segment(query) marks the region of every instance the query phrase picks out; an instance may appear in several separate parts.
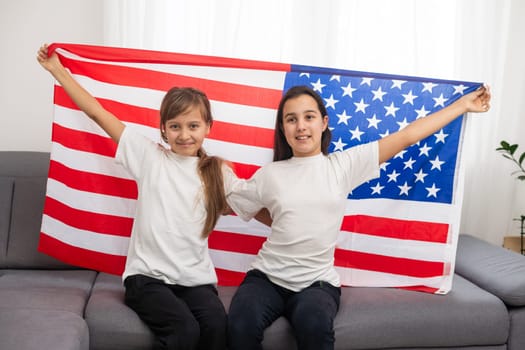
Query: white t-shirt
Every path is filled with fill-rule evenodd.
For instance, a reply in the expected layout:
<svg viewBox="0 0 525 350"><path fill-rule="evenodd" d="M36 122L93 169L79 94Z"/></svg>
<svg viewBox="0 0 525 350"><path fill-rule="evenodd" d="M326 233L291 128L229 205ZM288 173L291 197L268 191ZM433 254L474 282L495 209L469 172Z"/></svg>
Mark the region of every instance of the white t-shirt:
<svg viewBox="0 0 525 350"><path fill-rule="evenodd" d="M138 199L123 279L130 275L141 274L162 280L166 283L187 286L217 283L217 277L208 251L207 238L202 238L202 230L206 216L203 188L197 169L198 157L181 156L159 145L126 126L121 136L117 150L116 160L125 167L138 184ZM225 191L227 195L237 179L230 167L224 166Z"/></svg>
<svg viewBox="0 0 525 350"><path fill-rule="evenodd" d="M310 157L294 157L290 159L271 163L258 170L251 179L235 189L229 197L229 202L235 212L245 220L249 220L262 208L267 207L273 219L271 232L251 266L265 273L271 281L281 286L294 291L300 291L316 281L324 281L336 286L340 286L340 279L333 265L335 246L344 214L348 195L356 186L379 176L378 151L377 141L357 146L341 152L336 152L326 156L322 154Z"/></svg>

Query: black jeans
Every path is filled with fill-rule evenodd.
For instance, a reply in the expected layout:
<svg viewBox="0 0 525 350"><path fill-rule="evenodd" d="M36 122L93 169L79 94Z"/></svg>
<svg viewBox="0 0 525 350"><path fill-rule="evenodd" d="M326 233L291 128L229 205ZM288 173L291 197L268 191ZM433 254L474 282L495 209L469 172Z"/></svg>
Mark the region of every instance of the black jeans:
<svg viewBox="0 0 525 350"><path fill-rule="evenodd" d="M230 350L255 350L262 349L261 345L265 329L282 315L287 318L294 331L298 349L326 350L334 348L335 337L333 327L333 322L339 308L340 294L340 289L322 281L316 282L310 286L298 292L294 292L273 283L267 278L265 274L257 270L250 270L232 299L228 315L228 344Z"/></svg>
<svg viewBox="0 0 525 350"><path fill-rule="evenodd" d="M160 280L142 275L134 275L126 278L124 282L126 290L125 297L125 303L136 312L141 319L148 325L155 335L154 349L201 350L224 350L226 346L226 338L227 316L223 305L218 297L216 288L212 285L206 285L191 287L187 287L167 284Z"/></svg>

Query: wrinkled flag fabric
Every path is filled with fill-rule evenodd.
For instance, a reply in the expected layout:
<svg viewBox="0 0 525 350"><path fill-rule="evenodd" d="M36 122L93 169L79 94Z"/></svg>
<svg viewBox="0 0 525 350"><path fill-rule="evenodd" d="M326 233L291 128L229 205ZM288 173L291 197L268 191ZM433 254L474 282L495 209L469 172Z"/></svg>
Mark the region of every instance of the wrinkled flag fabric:
<svg viewBox="0 0 525 350"><path fill-rule="evenodd" d="M127 124L160 143L158 108L165 93L172 86L191 86L203 90L210 99L215 123L204 146L208 153L220 156L232 162L238 177L248 178L261 166L272 161L274 125L277 106L283 93L293 85L307 85L316 90L325 101L333 136L329 151L337 152L361 143L373 141L403 128L409 123L444 107L463 95L479 87L480 83L453 81L218 57L76 44L54 44L49 48L56 51L65 67L106 108ZM460 220L463 186L460 156L465 119L463 115L443 129L401 152L382 165L380 177L363 184L350 193L334 257L334 263L344 286L396 287L446 295L451 290ZM59 85L55 84L51 158L39 246L40 251L70 264L118 275L123 273L137 196L136 184L126 171L113 160L117 145L94 122L83 114ZM221 285L238 285L270 231L255 220L246 223L234 215L222 216L209 239L209 248Z"/></svg>

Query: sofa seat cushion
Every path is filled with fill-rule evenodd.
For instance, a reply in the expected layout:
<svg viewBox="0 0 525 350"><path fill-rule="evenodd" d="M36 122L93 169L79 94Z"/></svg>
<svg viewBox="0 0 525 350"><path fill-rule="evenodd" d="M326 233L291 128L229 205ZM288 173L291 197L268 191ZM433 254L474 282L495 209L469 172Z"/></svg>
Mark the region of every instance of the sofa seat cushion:
<svg viewBox="0 0 525 350"><path fill-rule="evenodd" d="M99 273L95 281L90 298L86 307L85 318L88 325L90 337L90 345L92 350L137 350L141 349L148 350L152 348L153 342L153 334L149 329L140 319L135 312L124 304L124 296L125 290L120 276L111 275L104 273Z"/></svg>
<svg viewBox="0 0 525 350"><path fill-rule="evenodd" d="M506 343L510 325L506 307L501 300L459 276L455 274L452 289L447 295L436 295L398 289L376 288L343 288L341 307L335 323L336 337L336 348L341 348L338 344L351 344L351 349L403 348L420 347L438 347L498 346Z"/></svg>
<svg viewBox="0 0 525 350"><path fill-rule="evenodd" d="M90 341L91 349L96 350L125 349L133 350L150 349L153 343L153 334L149 329L140 319L135 312L124 304L124 295L125 291L120 277L103 273L99 273L95 282L86 310L85 316L90 332ZM291 328L289 324L284 318L280 318L266 330L263 345L265 349L280 350L289 350L295 348L295 341L291 335ZM236 287L226 287L222 286L218 288L220 297L227 311Z"/></svg>
<svg viewBox="0 0 525 350"><path fill-rule="evenodd" d="M14 309L0 307L0 348L4 350L27 350L42 349L65 350L89 350L89 337L87 324L83 318L77 314L66 311L50 310L40 310L20 308Z"/></svg>
<svg viewBox="0 0 525 350"><path fill-rule="evenodd" d="M392 288L342 288L340 308L334 324L336 341L335 350L360 349L394 349L398 350L418 348L435 349L441 348L466 350L471 349L504 350L509 328L509 320L505 306L500 300L456 274L454 278L452 291L445 296ZM296 349L295 342L291 335L290 325L282 316L265 331L263 344L265 349L279 350ZM236 287L220 287L219 292L227 310Z"/></svg>
<svg viewBox="0 0 525 350"><path fill-rule="evenodd" d="M509 330L509 316L503 303L497 298L459 276L455 276L452 291L445 296L390 288L342 288L341 305L335 321L336 343L335 349L341 350L352 349L405 349L426 347L430 349L442 347L468 349L504 350ZM90 331L90 340L92 349L147 349L151 344L153 339L152 334L134 312L123 304L124 290L120 277L101 273L98 276L86 310L86 318ZM282 316L266 330L263 342L264 349L287 350L296 348L289 323ZM219 295L227 310L237 287L226 287L220 286Z"/></svg>
<svg viewBox="0 0 525 350"><path fill-rule="evenodd" d="M508 350L521 350L525 349L525 337L523 336L525 332L525 308L510 308L509 313L511 321L511 327L509 335L508 344Z"/></svg>
<svg viewBox="0 0 525 350"><path fill-rule="evenodd" d="M85 307L91 291L91 288L96 276L96 272L85 270L2 270L0 277L0 308L11 309L19 308L57 310L68 311L83 317Z"/></svg>

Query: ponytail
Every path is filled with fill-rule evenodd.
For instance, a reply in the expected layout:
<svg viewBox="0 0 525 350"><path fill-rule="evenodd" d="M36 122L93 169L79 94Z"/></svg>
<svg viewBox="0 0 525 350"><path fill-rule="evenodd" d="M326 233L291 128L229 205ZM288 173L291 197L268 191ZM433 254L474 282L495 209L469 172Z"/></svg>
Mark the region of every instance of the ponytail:
<svg viewBox="0 0 525 350"><path fill-rule="evenodd" d="M222 169L223 161L221 158L214 156L208 156L202 148L198 154L199 158L198 169L201 180L203 182L204 194L205 198L204 199L205 208L207 213L205 222L203 228L202 235L205 239L208 237L214 228L219 218L226 210L228 206L225 195Z"/></svg>

